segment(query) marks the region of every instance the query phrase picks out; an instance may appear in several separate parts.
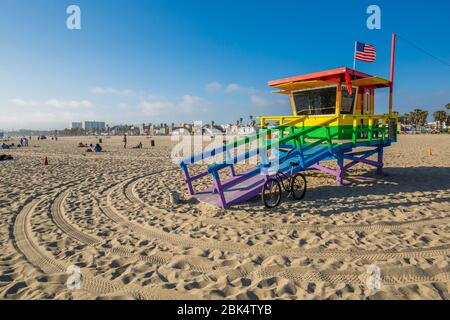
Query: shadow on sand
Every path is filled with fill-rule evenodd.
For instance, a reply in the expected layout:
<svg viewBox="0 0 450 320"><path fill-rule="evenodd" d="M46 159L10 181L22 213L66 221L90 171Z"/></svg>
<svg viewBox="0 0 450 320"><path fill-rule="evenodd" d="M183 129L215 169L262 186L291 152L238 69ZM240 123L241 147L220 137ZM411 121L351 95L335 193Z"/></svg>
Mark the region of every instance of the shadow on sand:
<svg viewBox="0 0 450 320"><path fill-rule="evenodd" d="M269 213L292 214L317 213L324 216L373 209L394 209L398 207L428 205L432 203L450 203L450 167L390 167L384 169L384 176L376 176L373 170L362 175L349 175L344 179L352 184L346 186L326 185L309 188L304 199L298 202L289 197L283 196L282 205L269 211L261 203L260 197L256 197L245 204L256 204L251 210L255 213ZM306 172L307 179L314 179L317 173ZM392 199L388 202L380 201L380 195ZM420 192L427 193L421 197ZM239 205L232 209L239 209ZM320 212L313 209L320 208ZM375 196L371 200L370 196Z"/></svg>

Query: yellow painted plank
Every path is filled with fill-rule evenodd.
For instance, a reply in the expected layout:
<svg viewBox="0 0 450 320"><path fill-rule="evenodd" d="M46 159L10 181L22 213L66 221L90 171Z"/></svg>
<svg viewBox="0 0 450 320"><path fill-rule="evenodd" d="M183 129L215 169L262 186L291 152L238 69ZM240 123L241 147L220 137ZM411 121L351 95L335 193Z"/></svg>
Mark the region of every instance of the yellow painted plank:
<svg viewBox="0 0 450 320"><path fill-rule="evenodd" d="M379 77L369 77L371 78L366 78L354 80L352 81L352 85L357 86L368 86L385 87L389 87L390 81Z"/></svg>
<svg viewBox="0 0 450 320"><path fill-rule="evenodd" d="M276 86L275 87L284 91L300 90L305 89L310 89L319 87L328 86L334 84L333 82L317 80L310 80L312 81L291 82L283 84Z"/></svg>

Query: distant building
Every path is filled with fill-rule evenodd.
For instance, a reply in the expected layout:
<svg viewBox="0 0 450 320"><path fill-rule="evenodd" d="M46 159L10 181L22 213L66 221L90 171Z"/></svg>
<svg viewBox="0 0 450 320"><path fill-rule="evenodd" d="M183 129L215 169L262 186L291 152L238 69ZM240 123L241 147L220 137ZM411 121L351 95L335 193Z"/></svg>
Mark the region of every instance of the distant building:
<svg viewBox="0 0 450 320"><path fill-rule="evenodd" d="M110 133L113 135L121 135L128 134L129 132L129 126L125 125L116 125L118 126L114 126L110 129Z"/></svg>
<svg viewBox="0 0 450 320"><path fill-rule="evenodd" d="M72 129L83 129L83 125L82 122L72 122Z"/></svg>
<svg viewBox="0 0 450 320"><path fill-rule="evenodd" d="M152 135L153 135L154 126L150 123L147 125L144 123L140 126L139 131L140 131L139 134L143 136Z"/></svg>
<svg viewBox="0 0 450 320"><path fill-rule="evenodd" d="M172 136L176 136L189 135L191 134L189 130L185 128L181 127L182 128L175 128L171 133Z"/></svg>
<svg viewBox="0 0 450 320"><path fill-rule="evenodd" d="M85 121L84 124L84 128L86 132L96 132L105 131L106 127L106 126L105 122L89 121Z"/></svg>

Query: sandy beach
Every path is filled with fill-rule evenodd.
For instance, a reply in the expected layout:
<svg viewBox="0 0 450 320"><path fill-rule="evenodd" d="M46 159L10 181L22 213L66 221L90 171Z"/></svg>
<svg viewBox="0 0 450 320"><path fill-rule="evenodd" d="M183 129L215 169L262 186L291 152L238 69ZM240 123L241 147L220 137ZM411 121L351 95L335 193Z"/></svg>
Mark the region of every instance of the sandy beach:
<svg viewBox="0 0 450 320"><path fill-rule="evenodd" d="M103 138L104 154L86 153L85 148L77 148L78 142L97 143L97 138L76 137L39 141L33 137L30 147L0 151L14 156L16 161L0 162L0 299L450 299L450 135L400 136L398 142L386 149L384 177L376 177L372 168L361 165L354 166L346 179L350 186L336 187L334 178L318 172L307 171L308 191L303 202L284 198L279 208L270 211L265 208L259 197L225 210L200 203L189 197L180 168L169 160L173 144L168 137L155 137L156 146L151 148L148 137L129 137L130 147L143 141L144 149L123 149L120 137ZM369 265L381 270L380 289L370 289L367 285ZM81 269L80 287L69 289L65 283L73 274L73 265ZM179 191L183 196L180 204L169 203L169 191ZM48 157L49 165L44 167L44 157Z"/></svg>

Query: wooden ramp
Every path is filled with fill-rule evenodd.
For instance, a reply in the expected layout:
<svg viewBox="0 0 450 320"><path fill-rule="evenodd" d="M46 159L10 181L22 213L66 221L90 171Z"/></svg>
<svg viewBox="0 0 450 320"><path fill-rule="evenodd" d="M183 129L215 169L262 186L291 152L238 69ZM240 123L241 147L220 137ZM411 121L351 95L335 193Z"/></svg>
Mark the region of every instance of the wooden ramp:
<svg viewBox="0 0 450 320"><path fill-rule="evenodd" d="M266 175L257 174L246 178L240 181L235 184L230 184L237 178L246 176L243 174L224 181L224 185L231 185L231 186L222 188L224 200L227 205L233 205L247 200L261 193L264 184L266 180ZM202 191L197 192L194 196L196 198L200 201L216 206L221 206L222 204L220 197L215 187L210 187Z"/></svg>

